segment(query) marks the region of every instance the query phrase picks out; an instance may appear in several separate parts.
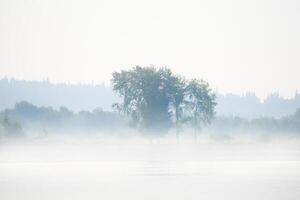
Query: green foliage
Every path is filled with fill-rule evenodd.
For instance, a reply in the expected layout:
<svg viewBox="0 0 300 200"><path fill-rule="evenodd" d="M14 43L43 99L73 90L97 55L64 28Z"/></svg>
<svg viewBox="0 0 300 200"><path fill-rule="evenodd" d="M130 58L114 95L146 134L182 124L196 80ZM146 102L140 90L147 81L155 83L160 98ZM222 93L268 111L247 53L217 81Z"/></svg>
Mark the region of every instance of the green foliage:
<svg viewBox="0 0 300 200"><path fill-rule="evenodd" d="M114 72L112 80L113 88L123 99L122 104L114 104L113 107L122 113L131 117L132 121L132 125L145 130L158 130L163 131L168 129L175 122L176 128L178 128L180 122L187 121L182 117L185 115L194 120L194 125L198 127L198 124L208 124L213 116L215 104L215 96L211 91L208 84L203 81L193 80L188 82L183 78L177 75L174 75L170 69L166 68L144 67L137 66L129 70L123 70L120 72Z"/></svg>

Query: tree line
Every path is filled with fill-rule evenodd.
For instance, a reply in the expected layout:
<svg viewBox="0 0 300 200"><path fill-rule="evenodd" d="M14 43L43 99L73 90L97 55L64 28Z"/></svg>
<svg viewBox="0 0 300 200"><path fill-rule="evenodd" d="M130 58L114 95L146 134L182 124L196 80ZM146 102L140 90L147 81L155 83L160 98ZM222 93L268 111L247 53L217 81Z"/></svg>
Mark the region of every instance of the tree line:
<svg viewBox="0 0 300 200"><path fill-rule="evenodd" d="M46 81L28 81L3 78L4 79L0 79L0 110L13 107L17 103L25 100L36 105L52 106L55 109L59 109L62 104L74 112L78 112L82 110L87 110L91 111L95 108L100 107L108 111L112 111L111 102L119 102L120 99L117 94L112 89L111 85L94 84L90 83L86 85L66 83L56 84ZM298 90L291 98L287 99L281 96L277 93L270 94L262 101L253 93L235 94L227 93L225 94L217 93L217 105L215 108L217 115L224 115L228 116L232 115L250 119L256 118L261 116L268 117L274 117L279 118L293 113L296 109L300 107L300 94Z"/></svg>
<svg viewBox="0 0 300 200"><path fill-rule="evenodd" d="M83 111L76 113L64 107L57 110L50 107L39 107L24 101L16 104L14 108L0 111L0 138L9 137L13 137L28 136L33 132L41 136L45 136L49 134L57 133L62 134L74 134L78 133L87 135L92 134L103 133L109 135L127 130L131 130L127 125L128 120L126 116L113 112L107 112L100 109L96 109L92 111ZM207 134L220 135L251 134L259 133L260 132L272 135L277 134L300 134L300 108L292 114L281 118L262 117L249 120L238 116L216 116L212 119L211 123L204 128L203 133ZM192 124L185 124L186 128L190 128Z"/></svg>
<svg viewBox="0 0 300 200"><path fill-rule="evenodd" d="M125 126L125 121L117 112L106 112L99 108L97 108L91 111L81 111L76 113L63 106L58 109L43 106L39 107L28 102L23 101L15 104L14 108L10 109L6 109L0 112L0 134L9 136L18 135L24 135L24 132L31 133L45 134L48 133L68 133L72 134L77 133L85 133L109 130L114 130Z"/></svg>

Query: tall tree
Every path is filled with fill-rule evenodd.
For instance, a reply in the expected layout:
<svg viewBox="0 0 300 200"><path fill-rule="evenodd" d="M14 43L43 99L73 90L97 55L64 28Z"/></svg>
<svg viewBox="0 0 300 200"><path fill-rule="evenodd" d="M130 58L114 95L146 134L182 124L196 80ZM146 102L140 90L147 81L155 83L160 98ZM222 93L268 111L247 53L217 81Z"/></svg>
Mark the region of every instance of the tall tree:
<svg viewBox="0 0 300 200"><path fill-rule="evenodd" d="M216 105L216 96L212 91L208 83L202 80L196 79L192 79L188 84L185 91L186 92L185 101L186 107L186 111L188 114L189 118L192 123L194 130L195 141L197 141L197 132L202 128L211 122L212 119L214 115L214 109Z"/></svg>
<svg viewBox="0 0 300 200"><path fill-rule="evenodd" d="M171 86L172 87L170 87L172 91L171 94L172 94L171 99L171 108L173 112L173 116L175 125L176 134L177 142L179 139L179 133L181 129L182 120L184 108L184 102L186 86L186 82L183 77L178 76L174 76L170 78Z"/></svg>
<svg viewBox="0 0 300 200"><path fill-rule="evenodd" d="M145 130L167 130L171 124L171 114L169 108L172 96L170 86L171 86L169 80L173 73L169 69L163 68L157 69L153 67L143 67L137 66L130 70L113 73L113 77L112 81L114 90L119 93L119 95L123 97L123 102L120 104L114 104L115 107L124 113L130 116L134 125Z"/></svg>

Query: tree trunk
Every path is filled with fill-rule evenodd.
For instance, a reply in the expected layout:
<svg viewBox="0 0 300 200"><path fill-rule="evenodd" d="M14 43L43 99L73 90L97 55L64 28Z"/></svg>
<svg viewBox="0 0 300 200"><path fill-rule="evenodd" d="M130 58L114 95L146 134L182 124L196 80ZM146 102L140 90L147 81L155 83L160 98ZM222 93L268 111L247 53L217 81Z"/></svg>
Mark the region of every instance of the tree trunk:
<svg viewBox="0 0 300 200"><path fill-rule="evenodd" d="M178 113L178 109L177 107L175 111L176 123L176 141L178 145L179 143L179 122L178 124L179 117Z"/></svg>
<svg viewBox="0 0 300 200"><path fill-rule="evenodd" d="M198 136L197 133L197 127L195 125L194 130L194 141L196 145L197 143Z"/></svg>
<svg viewBox="0 0 300 200"><path fill-rule="evenodd" d="M179 143L179 129L177 121L176 123L176 139L178 145Z"/></svg>

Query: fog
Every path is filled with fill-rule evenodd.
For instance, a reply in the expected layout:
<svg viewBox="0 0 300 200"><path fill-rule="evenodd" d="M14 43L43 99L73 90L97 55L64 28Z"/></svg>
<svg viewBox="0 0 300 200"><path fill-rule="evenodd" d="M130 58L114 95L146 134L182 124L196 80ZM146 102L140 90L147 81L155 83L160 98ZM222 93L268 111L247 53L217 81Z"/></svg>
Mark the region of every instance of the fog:
<svg viewBox="0 0 300 200"><path fill-rule="evenodd" d="M299 90L300 54L300 1L290 0L195 1L157 0L150 1L130 0L125 1L115 0L63 0L41 1L0 0L0 200L102 200L183 200L300 200L300 95Z"/></svg>
<svg viewBox="0 0 300 200"><path fill-rule="evenodd" d="M210 134L201 133L196 143L192 138L192 133L187 133L177 141L172 133L159 138L142 137L137 133L129 133L111 136L103 136L106 134L99 134L92 136L78 136L59 135L54 133L44 138L2 139L0 146L0 195L3 200L21 199L25 200L56 199L72 200L81 199L173 199L250 199L274 200L291 199L300 199L300 137L283 134L264 138L262 133L252 134L237 134L227 139L215 137Z"/></svg>

